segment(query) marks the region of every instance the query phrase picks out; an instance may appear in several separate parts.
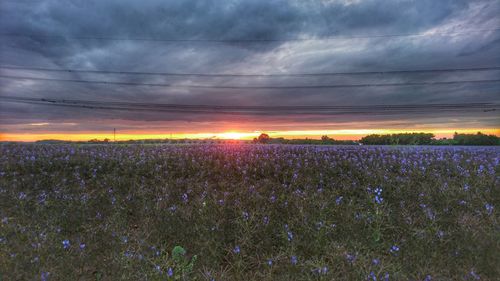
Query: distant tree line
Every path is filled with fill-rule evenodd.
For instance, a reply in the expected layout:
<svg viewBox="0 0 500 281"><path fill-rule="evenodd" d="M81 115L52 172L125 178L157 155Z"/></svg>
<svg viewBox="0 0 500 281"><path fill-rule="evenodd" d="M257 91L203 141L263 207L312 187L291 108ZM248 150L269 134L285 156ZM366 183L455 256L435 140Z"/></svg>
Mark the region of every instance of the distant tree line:
<svg viewBox="0 0 500 281"><path fill-rule="evenodd" d="M322 139L307 139L309 138L303 139L286 139L282 137L278 138L271 138L268 134L262 133L258 138L254 138L252 142L254 143L267 144L300 144L323 145L355 145L360 143L352 140L336 140L325 135L320 138Z"/></svg>
<svg viewBox="0 0 500 281"><path fill-rule="evenodd" d="M411 133L389 134L384 135L374 134L363 137L359 142L365 145L500 145L500 138L494 135L487 135L480 132L476 134L461 134L455 133L452 139L443 138L441 139L435 139L435 135L428 133Z"/></svg>
<svg viewBox="0 0 500 281"><path fill-rule="evenodd" d="M372 134L364 137L359 141L363 144L368 145L429 145L433 143L434 135L430 133L400 133L398 134L384 134L386 135Z"/></svg>
<svg viewBox="0 0 500 281"><path fill-rule="evenodd" d="M500 145L500 138L494 135L487 135L480 132L476 133L478 134L461 134L455 133L452 140L452 144L457 145Z"/></svg>
<svg viewBox="0 0 500 281"><path fill-rule="evenodd" d="M68 143L87 144L106 144L110 143L123 144L228 144L243 143L266 144L299 144L322 145L357 145L361 144L366 145L500 145L500 138L494 135L487 135L479 132L476 134L461 134L455 133L452 138L435 139L434 135L430 133L410 133L388 134L381 135L379 134L373 134L365 136L358 141L348 140L336 140L325 135L318 139L298 139L272 138L267 134L263 133L258 137L251 140L198 139L152 139L119 141L113 142L108 139L101 140L95 139L87 141L79 141L75 142L55 140L47 140L37 141L37 143L54 144Z"/></svg>

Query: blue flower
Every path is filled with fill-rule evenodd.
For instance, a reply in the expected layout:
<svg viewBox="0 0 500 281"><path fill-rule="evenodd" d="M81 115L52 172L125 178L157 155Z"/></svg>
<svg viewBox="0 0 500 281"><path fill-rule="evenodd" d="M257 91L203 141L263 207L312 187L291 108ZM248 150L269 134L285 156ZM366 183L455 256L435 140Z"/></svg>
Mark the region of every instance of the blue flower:
<svg viewBox="0 0 500 281"><path fill-rule="evenodd" d="M26 199L27 196L25 192L20 192L18 197L21 201L22 200Z"/></svg>
<svg viewBox="0 0 500 281"><path fill-rule="evenodd" d="M317 268L313 270L314 273L321 274L327 274L328 272L328 267L326 266L321 267L323 268Z"/></svg>
<svg viewBox="0 0 500 281"><path fill-rule="evenodd" d="M79 247L82 251L86 246L86 244L85 243L81 243L79 246Z"/></svg>
<svg viewBox="0 0 500 281"><path fill-rule="evenodd" d="M296 256L292 256L291 258L291 262L294 266L295 265L298 263L298 260Z"/></svg>
<svg viewBox="0 0 500 281"><path fill-rule="evenodd" d="M328 267L326 266L324 266L321 270L320 272L323 274L327 274L328 270Z"/></svg>
<svg viewBox="0 0 500 281"><path fill-rule="evenodd" d="M353 263L356 259L356 256L354 255L352 255L348 253L347 255L346 253L346 258L349 263Z"/></svg>
<svg viewBox="0 0 500 281"><path fill-rule="evenodd" d="M377 276L376 275L372 270L369 275L369 279L374 280L372 281L376 281L377 280Z"/></svg>
<svg viewBox="0 0 500 281"><path fill-rule="evenodd" d="M395 253L399 252L400 248L398 246L394 245L390 248L390 252L394 254L397 254Z"/></svg>
<svg viewBox="0 0 500 281"><path fill-rule="evenodd" d="M372 260L372 264L375 265L379 265L380 264L380 260L375 258L375 259Z"/></svg>
<svg viewBox="0 0 500 281"><path fill-rule="evenodd" d="M291 231L287 231L287 237L288 241L292 241L293 237L293 233Z"/></svg>
<svg viewBox="0 0 500 281"><path fill-rule="evenodd" d="M319 230L324 226L324 222L322 221L318 222L316 224L316 229Z"/></svg>
<svg viewBox="0 0 500 281"><path fill-rule="evenodd" d="M244 220L248 220L249 218L249 213L245 211L244 210L243 215Z"/></svg>
<svg viewBox="0 0 500 281"><path fill-rule="evenodd" d="M272 267L273 261L272 259L268 259L267 262L267 263L270 267L271 265Z"/></svg>
<svg viewBox="0 0 500 281"><path fill-rule="evenodd" d="M235 246L233 250L233 251L235 254L239 254L240 252L240 247L239 246Z"/></svg>
<svg viewBox="0 0 500 281"><path fill-rule="evenodd" d="M382 191L383 191L382 188L379 187L374 190L375 196L375 201L377 204L381 204L384 200L381 195Z"/></svg>
<svg viewBox="0 0 500 281"><path fill-rule="evenodd" d="M426 275L425 279L423 280L426 281L431 281L432 279L433 278L429 275Z"/></svg>
<svg viewBox="0 0 500 281"><path fill-rule="evenodd" d="M129 258L133 257L133 254L129 251L125 251L124 254L125 257Z"/></svg>
<svg viewBox="0 0 500 281"><path fill-rule="evenodd" d="M494 206L491 204L487 203L484 205L487 211L488 215L491 215L493 212Z"/></svg>
<svg viewBox="0 0 500 281"><path fill-rule="evenodd" d="M266 226L269 222L269 217L267 216L266 215L263 219L263 222Z"/></svg>
<svg viewBox="0 0 500 281"><path fill-rule="evenodd" d="M343 199L343 196L338 196L340 197L337 197L335 201L336 203L336 205L340 205Z"/></svg>
<svg viewBox="0 0 500 281"><path fill-rule="evenodd" d="M475 270L471 270L470 273L470 274L474 279L475 280L479 280L481 279L479 275L478 274L473 271Z"/></svg>
<svg viewBox="0 0 500 281"><path fill-rule="evenodd" d="M172 277L174 273L172 268L170 266L167 271L167 275L170 277Z"/></svg>
<svg viewBox="0 0 500 281"><path fill-rule="evenodd" d="M50 274L50 272L42 272L41 275L41 281L47 281Z"/></svg>
<svg viewBox="0 0 500 281"><path fill-rule="evenodd" d="M64 249L68 249L70 246L70 241L66 239L62 241L63 247Z"/></svg>

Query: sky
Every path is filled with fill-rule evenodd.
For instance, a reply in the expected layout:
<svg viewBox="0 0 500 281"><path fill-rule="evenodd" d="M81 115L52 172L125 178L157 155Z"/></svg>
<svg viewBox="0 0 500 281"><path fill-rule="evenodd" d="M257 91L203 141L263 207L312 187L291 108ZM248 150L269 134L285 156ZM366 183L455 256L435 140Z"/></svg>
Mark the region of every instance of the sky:
<svg viewBox="0 0 500 281"><path fill-rule="evenodd" d="M411 111L401 110L389 113L351 111L341 114L302 113L274 109L282 107L404 105L500 103L500 26L500 0L421 0L415 1L393 0L261 0L182 0L85 0L1 0L0 7L0 140L28 141L51 138L80 140L111 137L116 128L117 139L185 137L208 138L252 138L264 131L272 136L317 138L325 134L338 139L356 139L366 134L423 131L434 133L438 136L449 136L455 132L474 133L478 131L500 135L500 107L456 110L432 110L426 107ZM45 102L19 102L16 98L55 100L66 104L68 100L102 103L102 107L49 105ZM224 114L217 113L220 107L250 106L271 108L264 112ZM167 104L212 106L210 111L156 110L154 106ZM140 110L122 110L106 106L117 102L129 104L142 103L148 106ZM401 72L408 70L431 70L476 69L467 71ZM204 74L210 75L155 75L151 73ZM481 81L470 83L441 83L449 81ZM285 75L345 73L341 75Z"/></svg>

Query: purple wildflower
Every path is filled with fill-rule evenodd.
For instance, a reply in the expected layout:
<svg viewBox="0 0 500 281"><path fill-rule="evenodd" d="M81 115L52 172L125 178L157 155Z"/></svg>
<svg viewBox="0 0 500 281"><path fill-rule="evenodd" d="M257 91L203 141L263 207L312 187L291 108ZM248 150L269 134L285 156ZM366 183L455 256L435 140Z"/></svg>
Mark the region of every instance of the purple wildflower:
<svg viewBox="0 0 500 281"><path fill-rule="evenodd" d="M472 270L471 269L470 274L474 279L475 280L479 280L481 279L479 275L477 273L476 274L474 270Z"/></svg>
<svg viewBox="0 0 500 281"><path fill-rule="evenodd" d="M50 274L50 272L42 272L41 275L41 281L47 281Z"/></svg>
<svg viewBox="0 0 500 281"><path fill-rule="evenodd" d="M491 215L493 212L494 206L491 204L487 203L484 205L486 210L487 210L488 215Z"/></svg>
<svg viewBox="0 0 500 281"><path fill-rule="evenodd" d="M244 220L248 220L249 218L249 213L245 211L243 213L243 218Z"/></svg>
<svg viewBox="0 0 500 281"><path fill-rule="evenodd" d="M397 245L393 245L390 249L390 252L393 254L397 254L397 251L398 253L400 249Z"/></svg>
<svg viewBox="0 0 500 281"><path fill-rule="evenodd" d="M63 247L64 249L68 249L70 246L70 241L66 239L62 241Z"/></svg>
<svg viewBox="0 0 500 281"><path fill-rule="evenodd" d="M344 196L340 196L338 197L337 197L335 201L336 203L336 205L340 205L342 203L343 197Z"/></svg>
<svg viewBox="0 0 500 281"><path fill-rule="evenodd" d="M233 251L235 254L239 254L240 252L240 247L239 246L235 246L233 250Z"/></svg>
<svg viewBox="0 0 500 281"><path fill-rule="evenodd" d="M269 217L267 216L266 215L263 219L263 222L266 226L269 222Z"/></svg>
<svg viewBox="0 0 500 281"><path fill-rule="evenodd" d="M352 255L348 253L347 255L346 253L346 258L349 263L353 263L356 259L356 256L354 255Z"/></svg>

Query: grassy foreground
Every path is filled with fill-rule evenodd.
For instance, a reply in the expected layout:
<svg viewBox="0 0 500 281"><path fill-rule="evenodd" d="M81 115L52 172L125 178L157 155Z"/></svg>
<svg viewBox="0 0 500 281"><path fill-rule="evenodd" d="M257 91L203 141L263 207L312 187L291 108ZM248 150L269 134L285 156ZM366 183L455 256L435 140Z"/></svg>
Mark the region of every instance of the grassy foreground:
<svg viewBox="0 0 500 281"><path fill-rule="evenodd" d="M0 280L427 280L496 280L500 275L500 230L498 210L500 203L500 148L426 147L335 147L252 145L121 146L115 145L2 145L0 149Z"/></svg>

